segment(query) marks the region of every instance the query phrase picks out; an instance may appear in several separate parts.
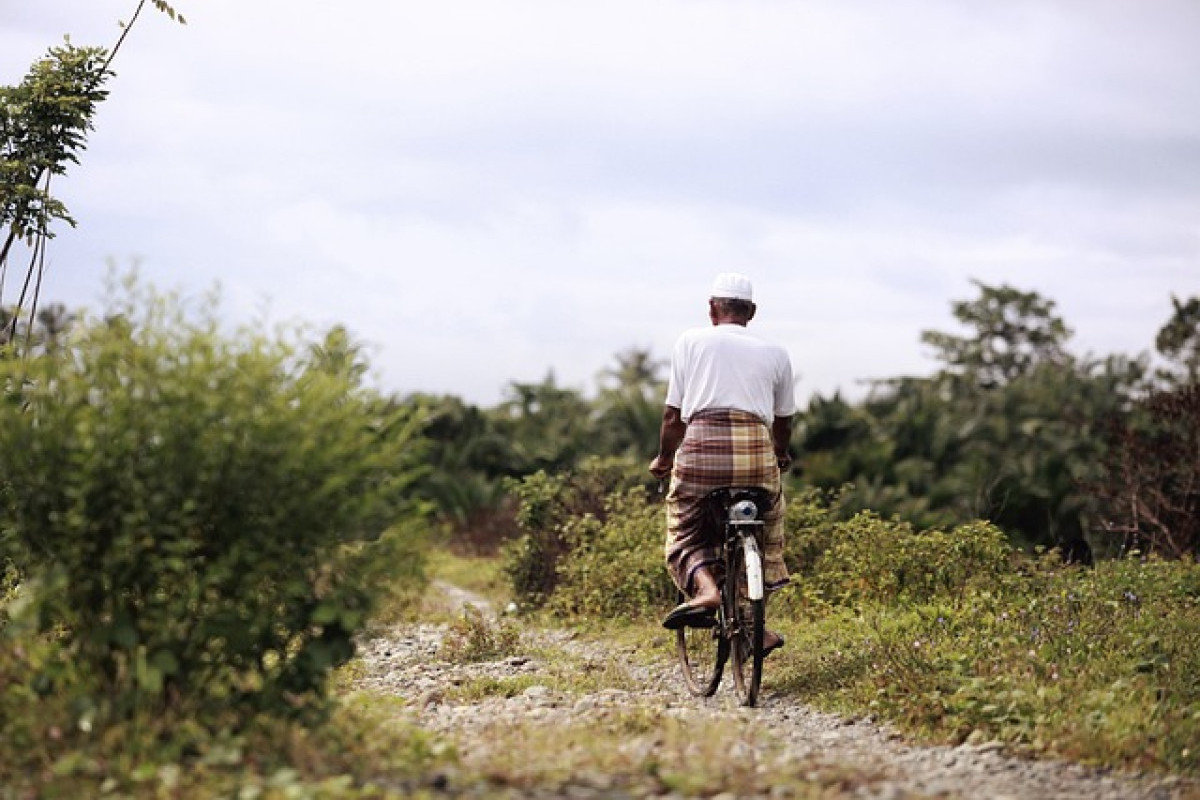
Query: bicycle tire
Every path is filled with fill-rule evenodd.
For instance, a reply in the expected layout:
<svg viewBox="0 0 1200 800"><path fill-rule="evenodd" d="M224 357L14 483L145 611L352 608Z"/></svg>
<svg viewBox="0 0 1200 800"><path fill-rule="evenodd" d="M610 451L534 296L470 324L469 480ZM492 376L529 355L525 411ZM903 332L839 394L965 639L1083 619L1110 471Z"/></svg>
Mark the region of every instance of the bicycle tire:
<svg viewBox="0 0 1200 800"><path fill-rule="evenodd" d="M676 631L677 655L687 686L692 694L699 697L710 697L716 692L721 680L725 663L729 652L729 641L720 635L721 625L711 628L681 628ZM679 603L685 599L680 592Z"/></svg>
<svg viewBox="0 0 1200 800"><path fill-rule="evenodd" d="M749 707L756 705L760 691L763 665L763 647L765 632L765 603L764 599L750 600L748 594L748 581L745 555L742 548L753 547L757 553L757 544L752 540L747 540L731 560L724 599L726 616L730 621L731 649L734 682L741 705Z"/></svg>

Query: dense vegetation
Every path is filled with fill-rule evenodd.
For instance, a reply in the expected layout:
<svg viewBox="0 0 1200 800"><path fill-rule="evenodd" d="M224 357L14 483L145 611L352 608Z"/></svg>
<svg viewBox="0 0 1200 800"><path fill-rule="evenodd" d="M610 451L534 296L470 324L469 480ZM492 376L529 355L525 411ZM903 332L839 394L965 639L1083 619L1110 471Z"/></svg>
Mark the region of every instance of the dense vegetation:
<svg viewBox="0 0 1200 800"><path fill-rule="evenodd" d="M187 316L178 302L133 285L114 301L103 319L78 321L66 339L44 340L41 352L0 358L0 563L5 567L0 619L0 785L51 784L66 796L99 779L119 788L147 769L239 751L250 741L294 743L333 711L327 692L330 671L349 660L371 613L420 587L425 513L410 489L421 471L418 427L412 411L359 386L361 365L339 330L307 347L293 334L269 338L247 330L222 334L213 306Z"/></svg>

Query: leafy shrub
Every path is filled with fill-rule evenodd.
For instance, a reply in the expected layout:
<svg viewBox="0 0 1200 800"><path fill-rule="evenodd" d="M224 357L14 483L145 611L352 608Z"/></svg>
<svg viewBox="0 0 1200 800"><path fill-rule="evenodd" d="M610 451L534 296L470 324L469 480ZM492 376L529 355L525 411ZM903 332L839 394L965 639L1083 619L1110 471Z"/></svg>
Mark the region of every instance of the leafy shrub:
<svg viewBox="0 0 1200 800"><path fill-rule="evenodd" d="M636 487L627 491L610 494L605 502L603 520L590 514L569 521L563 529L570 553L560 561L558 585L549 605L554 611L571 615L596 615L637 618L660 613L672 604L676 591L664 566L663 553L665 518L662 505L648 501L644 488Z"/></svg>
<svg viewBox="0 0 1200 800"><path fill-rule="evenodd" d="M846 521L833 521L809 500L800 504L799 514L808 514L809 526L796 529L789 553L803 553L801 580L804 590L836 605L924 601L934 597L960 593L969 583L991 581L1010 570L1011 549L1002 531L985 521L961 525L948 532L936 530L915 531L911 525L896 519L884 520L870 512L863 512Z"/></svg>
<svg viewBox="0 0 1200 800"><path fill-rule="evenodd" d="M613 492L648 483L644 468L629 458L588 459L575 471L553 476L541 471L510 483L510 491L518 498L517 522L522 534L506 544L502 550L505 574L511 586L515 600L523 606L540 607L547 601L558 583L558 563L571 546L564 532L571 521L589 514L602 520L606 517L605 498Z"/></svg>
<svg viewBox="0 0 1200 800"><path fill-rule="evenodd" d="M62 659L79 670L81 703L118 716L192 701L197 709L242 700L241 707L294 713L321 695L325 675L353 654L352 636L363 626L375 586L402 557L409 564L402 578L415 579L419 565L410 528L379 536L399 514L404 488L414 475L411 421L359 386L349 374L312 365L289 342L246 331L222 336L211 304L190 318L177 301L132 287L105 322L82 325L61 352L27 360L0 360L0 557L9 557L29 578L25 588L30 604L20 622L59 635ZM63 689L62 666L41 671L47 690ZM16 612L6 635L19 635Z"/></svg>
<svg viewBox="0 0 1200 800"><path fill-rule="evenodd" d="M791 573L797 578L813 574L821 558L833 543L835 534L835 527L840 518L838 510L840 494L830 494L814 487L806 487L788 494L787 499L785 523L785 560Z"/></svg>

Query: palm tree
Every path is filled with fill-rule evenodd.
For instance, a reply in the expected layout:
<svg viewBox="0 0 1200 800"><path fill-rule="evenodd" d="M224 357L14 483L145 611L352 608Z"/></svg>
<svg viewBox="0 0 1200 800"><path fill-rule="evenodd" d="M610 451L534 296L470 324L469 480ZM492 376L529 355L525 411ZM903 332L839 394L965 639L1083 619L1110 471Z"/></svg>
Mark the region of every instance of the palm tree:
<svg viewBox="0 0 1200 800"><path fill-rule="evenodd" d="M598 379L600 390L596 402L595 439L593 453L599 455L619 455L649 459L656 450L666 388L665 382L659 375L666 363L654 359L648 350L632 348L617 354L617 366L603 370Z"/></svg>

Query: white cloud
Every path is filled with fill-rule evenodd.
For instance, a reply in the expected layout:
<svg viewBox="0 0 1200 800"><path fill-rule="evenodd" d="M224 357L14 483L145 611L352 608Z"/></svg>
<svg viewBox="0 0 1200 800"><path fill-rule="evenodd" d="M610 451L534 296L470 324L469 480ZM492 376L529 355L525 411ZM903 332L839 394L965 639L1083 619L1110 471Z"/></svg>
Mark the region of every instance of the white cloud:
<svg viewBox="0 0 1200 800"><path fill-rule="evenodd" d="M647 346L664 357L680 328L704 322L703 296L714 272L734 267L754 275L760 288L759 330L790 347L803 393L855 388L857 379L927 371L919 330L952 327L949 302L973 295L972 278L1037 290L1054 300L1077 333L1077 349L1101 353L1145 351L1169 313L1169 295L1200 292L1200 48L1193 47L1200 6L1189 0L1018 0L1001 4L667 0L566 3L538 0L457 3L177 0L188 27L147 14L129 36L88 152L59 189L82 225L55 240L50 292L73 303L95 303L104 259L140 256L149 279L200 291L219 280L234 316L271 312L324 325L342 322L377 345L376 361L388 387L450 392L493 403L509 380L539 380L551 367L563 383L583 386L627 346ZM16 82L33 58L68 32L77 43L111 42L132 1L0 0L0 82Z"/></svg>

